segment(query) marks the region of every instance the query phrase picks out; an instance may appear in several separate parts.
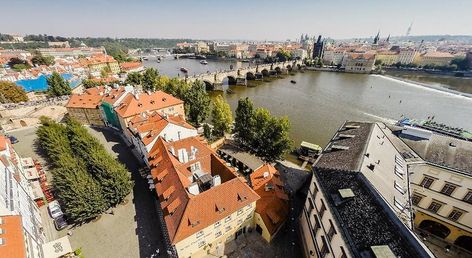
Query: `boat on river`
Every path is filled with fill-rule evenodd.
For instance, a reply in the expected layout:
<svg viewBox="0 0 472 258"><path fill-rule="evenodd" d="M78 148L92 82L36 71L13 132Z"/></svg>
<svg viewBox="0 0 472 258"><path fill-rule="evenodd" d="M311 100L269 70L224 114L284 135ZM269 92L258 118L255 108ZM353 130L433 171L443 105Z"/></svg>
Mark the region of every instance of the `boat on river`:
<svg viewBox="0 0 472 258"><path fill-rule="evenodd" d="M289 81L293 84L296 84L296 81L294 80Z"/></svg>
<svg viewBox="0 0 472 258"><path fill-rule="evenodd" d="M321 154L322 150L322 149L319 145L303 141L302 141L299 148L298 147L296 151L299 159L310 162L310 163L314 163L317 157Z"/></svg>
<svg viewBox="0 0 472 258"><path fill-rule="evenodd" d="M201 64L206 65L209 63L205 60L201 60L200 63Z"/></svg>
<svg viewBox="0 0 472 258"><path fill-rule="evenodd" d="M185 73L188 73L188 69L187 69L183 67L181 67L180 70L181 71Z"/></svg>

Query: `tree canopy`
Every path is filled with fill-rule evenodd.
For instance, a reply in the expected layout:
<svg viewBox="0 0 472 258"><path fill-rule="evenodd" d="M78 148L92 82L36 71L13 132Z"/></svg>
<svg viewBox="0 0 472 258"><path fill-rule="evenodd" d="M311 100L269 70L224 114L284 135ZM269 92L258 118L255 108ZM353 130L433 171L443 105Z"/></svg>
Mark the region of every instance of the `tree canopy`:
<svg viewBox="0 0 472 258"><path fill-rule="evenodd" d="M47 78L48 89L47 91L49 96L59 96L70 95L72 91L68 82L64 80L60 74L56 72L54 72L51 76Z"/></svg>
<svg viewBox="0 0 472 258"><path fill-rule="evenodd" d="M0 81L0 96L1 94L0 102L3 103L9 103L14 102L12 103L24 102L28 101L28 97L27 97L26 93L22 87L18 86L14 83L7 81Z"/></svg>
<svg viewBox="0 0 472 258"><path fill-rule="evenodd" d="M188 117L191 122L198 126L208 117L210 111L210 107L211 99L206 91L204 83L201 82L196 80L185 95L184 102L185 100L185 109Z"/></svg>
<svg viewBox="0 0 472 258"><path fill-rule="evenodd" d="M236 112L235 126L234 131L236 140L239 144L248 149L256 155L268 161L274 161L283 157L290 149L292 145L292 142L289 137L290 123L287 117L279 118L272 116L268 110L261 108L254 109L252 102L247 98L239 100Z"/></svg>
<svg viewBox="0 0 472 258"><path fill-rule="evenodd" d="M143 75L138 72L131 72L127 74L127 77L125 81L125 84L137 85L141 85L143 81Z"/></svg>
<svg viewBox="0 0 472 258"><path fill-rule="evenodd" d="M44 65L49 66L55 64L54 57L50 56L44 56L40 53L38 52L37 51L33 57L32 57L31 61L33 65Z"/></svg>
<svg viewBox="0 0 472 258"><path fill-rule="evenodd" d="M222 136L226 133L231 132L231 128L233 120L230 106L223 98L220 94L213 102L212 115L212 122L214 127L213 130L213 134L216 136Z"/></svg>

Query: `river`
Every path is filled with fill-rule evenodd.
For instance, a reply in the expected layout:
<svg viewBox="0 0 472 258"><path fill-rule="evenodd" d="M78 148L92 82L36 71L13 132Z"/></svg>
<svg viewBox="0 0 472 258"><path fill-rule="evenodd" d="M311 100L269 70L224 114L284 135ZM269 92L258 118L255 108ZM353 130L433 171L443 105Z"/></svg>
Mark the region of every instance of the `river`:
<svg viewBox="0 0 472 258"><path fill-rule="evenodd" d="M234 113L239 98L248 97L254 102L255 106L269 109L272 114L279 116L288 116L291 123L291 136L297 146L303 140L315 143L324 146L330 139L338 127L346 120L376 121L393 122L405 116L410 118L425 119L429 116L435 116L435 120L453 126L472 130L472 98L461 96L455 94L402 81L392 78L376 75L323 72L308 71L269 82L262 83L256 87L230 86L235 94L230 94L219 92L212 92L212 97L221 94L227 99ZM201 72L228 69L230 64L236 67L243 64L232 61L221 62L208 60L208 66L201 65L198 60L185 59L173 60L168 59L158 63L154 60L145 61L145 66L157 68L162 75L177 76L180 67L187 67L191 74ZM292 84L289 80L295 80L297 84Z"/></svg>

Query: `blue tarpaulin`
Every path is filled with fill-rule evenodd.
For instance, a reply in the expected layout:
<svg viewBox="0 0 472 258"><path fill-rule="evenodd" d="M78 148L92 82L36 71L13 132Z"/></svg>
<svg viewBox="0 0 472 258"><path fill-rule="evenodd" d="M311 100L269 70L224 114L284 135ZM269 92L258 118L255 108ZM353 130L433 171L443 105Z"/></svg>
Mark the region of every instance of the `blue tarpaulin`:
<svg viewBox="0 0 472 258"><path fill-rule="evenodd" d="M16 85L23 87L26 92L35 91L46 91L48 87L47 82L47 78L51 75L42 75L35 79L22 80L16 81ZM61 75L65 80L69 81L70 87L73 88L77 87L80 83L82 81L78 80L70 80L73 78L72 74L61 74Z"/></svg>

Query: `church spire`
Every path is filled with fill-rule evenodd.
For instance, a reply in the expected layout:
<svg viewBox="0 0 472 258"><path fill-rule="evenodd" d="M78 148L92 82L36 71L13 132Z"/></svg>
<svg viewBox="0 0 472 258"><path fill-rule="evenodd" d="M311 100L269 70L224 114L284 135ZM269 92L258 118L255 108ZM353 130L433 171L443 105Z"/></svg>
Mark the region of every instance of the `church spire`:
<svg viewBox="0 0 472 258"><path fill-rule="evenodd" d="M386 40L387 43L389 43L390 38L390 34L389 34Z"/></svg>
<svg viewBox="0 0 472 258"><path fill-rule="evenodd" d="M380 35L380 30L379 30L376 36L375 36L373 44L378 44Z"/></svg>

